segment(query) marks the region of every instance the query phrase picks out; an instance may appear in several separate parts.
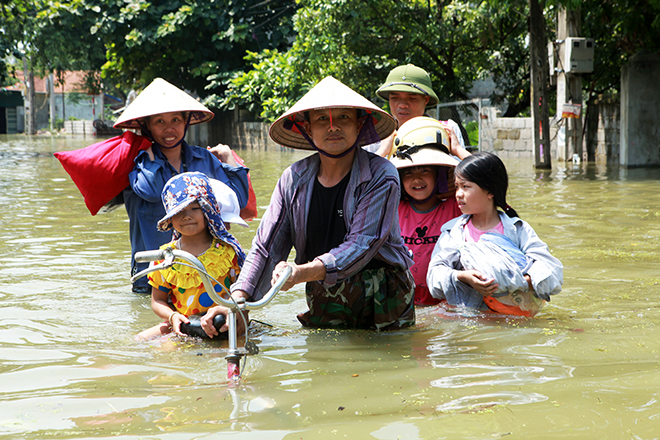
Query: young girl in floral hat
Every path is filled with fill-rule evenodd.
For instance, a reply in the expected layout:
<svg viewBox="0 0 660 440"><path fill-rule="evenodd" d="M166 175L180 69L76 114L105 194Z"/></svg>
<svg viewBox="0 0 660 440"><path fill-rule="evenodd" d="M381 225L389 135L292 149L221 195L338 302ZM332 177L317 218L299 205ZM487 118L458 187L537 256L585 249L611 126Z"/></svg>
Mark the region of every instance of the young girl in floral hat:
<svg viewBox="0 0 660 440"><path fill-rule="evenodd" d="M133 171L129 175L129 185L122 193L129 220L129 227L132 255L132 275L146 268L148 264L135 262L134 256L137 252L156 249L169 240L168 235L156 228L156 224L165 213L160 198L165 183L176 174L195 171L203 173L230 186L237 195L241 209L246 206L248 199L248 169L237 163L229 146L220 144L211 149L190 145L185 140L186 132L191 125L204 123L212 119L215 115L206 107L182 90L160 78L156 78L126 109L114 124L115 128L138 130L153 142L151 146L137 155ZM151 291L144 278L140 278L133 285L133 292L146 294Z"/></svg>
<svg viewBox="0 0 660 440"><path fill-rule="evenodd" d="M227 288L236 280L246 255L237 241L227 230L221 216L221 208L208 177L201 172L189 172L176 175L166 183L162 193L162 200L167 213L158 223L158 229L162 231L173 229L173 240L159 248L164 249L170 248L186 251L197 257L204 265L208 273ZM182 335L181 324L190 322L189 317L193 315L201 315L201 326L208 337L212 338L219 335L213 324L213 318L219 313L216 305L208 294L197 270L184 265L176 264L169 268L151 273L148 277L151 288L151 305L154 312L163 322L138 334L136 339L145 340L173 332ZM215 290L219 293L223 290L221 286L215 286ZM235 194L217 194L222 198ZM226 186L226 191L233 191Z"/></svg>

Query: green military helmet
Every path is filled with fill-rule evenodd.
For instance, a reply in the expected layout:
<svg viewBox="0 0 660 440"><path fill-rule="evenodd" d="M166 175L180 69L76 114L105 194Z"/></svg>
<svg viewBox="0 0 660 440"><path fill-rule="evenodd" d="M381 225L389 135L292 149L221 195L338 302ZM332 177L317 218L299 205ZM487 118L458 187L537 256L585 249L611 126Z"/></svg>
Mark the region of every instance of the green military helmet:
<svg viewBox="0 0 660 440"><path fill-rule="evenodd" d="M437 104L439 100L432 88L432 83L429 74L423 69L411 64L407 64L395 68L391 70L384 84L376 92L378 96L385 100L389 100L389 91L414 93L429 96L429 100L427 107L433 106Z"/></svg>
<svg viewBox="0 0 660 440"><path fill-rule="evenodd" d="M446 166L456 166L459 161L450 155L449 138L443 125L438 121L429 117L421 116L410 119L397 130L393 141L394 153L390 160L398 169L415 166L429 165Z"/></svg>

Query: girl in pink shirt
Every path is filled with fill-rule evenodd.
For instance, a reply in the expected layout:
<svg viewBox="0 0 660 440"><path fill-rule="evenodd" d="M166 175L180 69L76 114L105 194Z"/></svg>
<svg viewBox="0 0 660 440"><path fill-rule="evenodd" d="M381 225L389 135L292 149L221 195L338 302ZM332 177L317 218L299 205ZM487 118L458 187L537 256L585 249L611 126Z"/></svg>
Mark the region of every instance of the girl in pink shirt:
<svg viewBox="0 0 660 440"><path fill-rule="evenodd" d="M459 162L450 155L449 142L445 129L440 122L428 117L417 117L403 124L398 131L393 142L396 150L391 160L399 172L402 191L399 207L399 222L404 243L413 254L414 265L411 269L415 282L415 305L437 305L441 300L431 297L426 281L427 271L432 252L439 238L443 224L462 214L454 197L454 168Z"/></svg>

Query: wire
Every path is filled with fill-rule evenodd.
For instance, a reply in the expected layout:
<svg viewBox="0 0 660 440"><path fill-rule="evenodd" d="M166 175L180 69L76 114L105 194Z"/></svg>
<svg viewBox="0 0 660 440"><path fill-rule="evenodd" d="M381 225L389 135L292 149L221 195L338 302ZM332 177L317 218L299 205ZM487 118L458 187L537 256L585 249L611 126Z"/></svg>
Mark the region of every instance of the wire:
<svg viewBox="0 0 660 440"><path fill-rule="evenodd" d="M553 49L555 53L557 61L557 63L560 69L560 73L563 73L566 77L566 74L561 57L559 55L559 50L558 46L565 43L565 40L556 40L554 41L553 42ZM574 98L571 90L570 87L567 87L569 98L571 103L574 101Z"/></svg>

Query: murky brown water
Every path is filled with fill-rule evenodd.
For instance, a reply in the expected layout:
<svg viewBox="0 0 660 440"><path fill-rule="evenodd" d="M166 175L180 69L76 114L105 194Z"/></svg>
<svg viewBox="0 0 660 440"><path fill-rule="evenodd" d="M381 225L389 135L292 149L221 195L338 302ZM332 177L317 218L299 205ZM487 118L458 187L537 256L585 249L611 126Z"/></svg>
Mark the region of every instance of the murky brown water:
<svg viewBox="0 0 660 440"><path fill-rule="evenodd" d="M113 438L197 439L202 438L273 439L444 439L547 438L651 439L660 437L659 299L660 173L656 170L624 170L556 164L553 173L536 174L530 164L507 162L511 177L510 203L531 224L565 266L565 289L532 321L485 321L449 318L432 309L419 309L417 328L393 333L314 331L300 329L294 314L306 309L301 288L280 295L271 306L252 316L275 326L259 337L260 355L249 358L243 386L227 387L224 349L220 344L183 341L136 343L132 335L156 322L147 298L130 293L128 223L123 208L106 215L90 216L77 190L52 153L87 146L93 139L1 137L0 145L0 279L0 437L16 439ZM241 155L251 167L260 207L266 206L280 172L304 153L241 151ZM249 230L233 229L247 249L256 225L254 221Z"/></svg>

